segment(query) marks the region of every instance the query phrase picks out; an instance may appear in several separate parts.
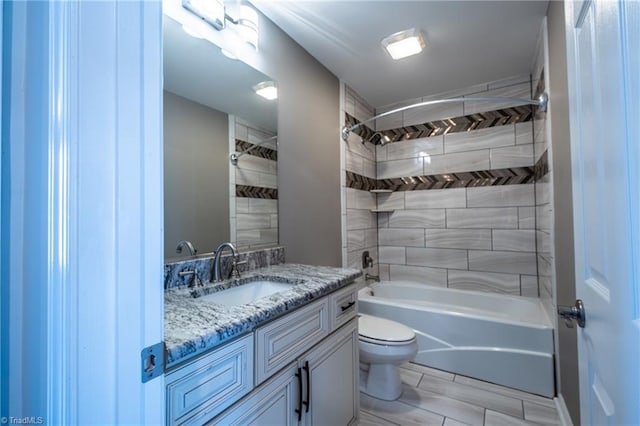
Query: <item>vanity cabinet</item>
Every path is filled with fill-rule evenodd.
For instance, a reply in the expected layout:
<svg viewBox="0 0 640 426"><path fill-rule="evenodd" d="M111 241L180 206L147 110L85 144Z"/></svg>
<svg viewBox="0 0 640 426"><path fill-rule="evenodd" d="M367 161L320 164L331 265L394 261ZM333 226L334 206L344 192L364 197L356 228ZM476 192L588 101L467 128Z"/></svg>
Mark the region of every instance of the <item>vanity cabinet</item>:
<svg viewBox="0 0 640 426"><path fill-rule="evenodd" d="M167 375L167 424L249 425L285 425L344 426L357 423L359 409L359 369L357 319L357 286L352 284L255 329L253 333L228 344Z"/></svg>
<svg viewBox="0 0 640 426"><path fill-rule="evenodd" d="M357 378L358 366L357 343L358 345L357 319L353 318L344 326L290 364L283 370L266 381L247 397L213 420L209 425L233 425L294 426L298 424L320 426L350 425L356 423L359 410L358 385Z"/></svg>

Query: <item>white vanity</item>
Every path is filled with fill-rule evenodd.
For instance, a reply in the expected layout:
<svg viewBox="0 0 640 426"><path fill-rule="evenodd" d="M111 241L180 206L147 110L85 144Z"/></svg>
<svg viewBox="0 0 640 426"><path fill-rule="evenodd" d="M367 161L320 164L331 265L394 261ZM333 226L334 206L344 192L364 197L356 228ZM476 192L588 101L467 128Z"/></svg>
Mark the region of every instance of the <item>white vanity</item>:
<svg viewBox="0 0 640 426"><path fill-rule="evenodd" d="M167 424L258 425L345 425L356 424L359 410L357 310L357 288L353 281L360 273L354 270L284 264L270 269L268 273L298 281L290 289L255 301L241 307L224 307L208 301L212 297L189 298L183 307L172 306L180 301L169 296L169 317L181 318L177 310L185 308L196 322L213 314L216 327L203 330L203 335L196 345L214 347L201 353L188 342L177 346L171 358L171 346L167 347L172 363L166 376ZM179 333L180 322L176 321L169 333ZM192 327L184 333L193 337L194 331ZM187 347L198 355L185 354ZM217 338L229 340L216 343ZM232 319L225 323L224 315Z"/></svg>

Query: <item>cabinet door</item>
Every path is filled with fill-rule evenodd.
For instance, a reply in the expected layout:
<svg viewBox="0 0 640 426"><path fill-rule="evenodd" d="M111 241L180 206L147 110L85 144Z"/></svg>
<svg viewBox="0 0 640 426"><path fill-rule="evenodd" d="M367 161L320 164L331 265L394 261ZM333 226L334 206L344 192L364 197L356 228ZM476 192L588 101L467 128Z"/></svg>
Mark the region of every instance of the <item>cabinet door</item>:
<svg viewBox="0 0 640 426"><path fill-rule="evenodd" d="M250 395L211 421L208 425L235 425L278 426L298 426L298 416L295 411L298 407L299 395L299 380L295 373L299 370L296 364L292 364L280 373L268 380Z"/></svg>
<svg viewBox="0 0 640 426"><path fill-rule="evenodd" d="M359 410L359 384L358 380L359 369L357 320L353 319L309 352L300 361L300 365L303 369L303 374L307 374L304 368L308 368L309 377L304 388L303 401L309 401L308 410L305 414L305 424L317 426L331 426L356 424Z"/></svg>

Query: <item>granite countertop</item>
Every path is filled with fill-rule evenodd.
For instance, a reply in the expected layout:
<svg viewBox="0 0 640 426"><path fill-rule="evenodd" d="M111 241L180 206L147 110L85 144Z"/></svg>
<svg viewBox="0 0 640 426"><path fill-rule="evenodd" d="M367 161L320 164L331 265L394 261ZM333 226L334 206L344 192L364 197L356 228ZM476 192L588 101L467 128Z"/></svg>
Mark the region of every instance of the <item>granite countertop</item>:
<svg viewBox="0 0 640 426"><path fill-rule="evenodd" d="M207 283L202 287L194 289L184 287L165 290L164 314L165 320L164 330L167 355L166 367L171 368L195 356L234 338L252 331L258 326L287 312L296 309L349 284L362 274L360 270L295 264L281 264L244 273L240 280L230 280L220 283ZM268 296L245 305L227 306L198 297L251 281L254 278L293 283L291 289Z"/></svg>

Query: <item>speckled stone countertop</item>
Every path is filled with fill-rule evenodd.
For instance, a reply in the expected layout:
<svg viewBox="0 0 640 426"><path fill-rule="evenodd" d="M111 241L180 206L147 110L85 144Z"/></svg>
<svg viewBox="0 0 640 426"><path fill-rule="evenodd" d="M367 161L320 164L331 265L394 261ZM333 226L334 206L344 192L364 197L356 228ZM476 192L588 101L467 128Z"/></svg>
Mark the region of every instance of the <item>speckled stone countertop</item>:
<svg viewBox="0 0 640 426"><path fill-rule="evenodd" d="M216 284L206 283L203 287L193 288L173 288L165 290L165 341L167 352L166 367L170 368L223 343L253 330L258 326L287 312L296 309L349 284L362 274L360 270L293 264L281 264L255 270L244 274L240 280L231 280ZM293 283L291 289L262 298L246 305L226 306L198 297L245 283L256 278Z"/></svg>

